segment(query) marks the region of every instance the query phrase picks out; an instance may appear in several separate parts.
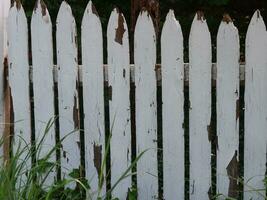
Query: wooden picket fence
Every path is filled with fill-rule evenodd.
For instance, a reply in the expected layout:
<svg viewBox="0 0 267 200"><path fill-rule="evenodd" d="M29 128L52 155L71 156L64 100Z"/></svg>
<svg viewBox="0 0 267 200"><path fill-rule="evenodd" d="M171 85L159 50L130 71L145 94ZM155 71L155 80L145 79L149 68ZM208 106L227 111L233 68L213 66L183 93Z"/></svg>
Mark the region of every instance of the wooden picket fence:
<svg viewBox="0 0 267 200"><path fill-rule="evenodd" d="M31 143L32 133L38 143L49 120L58 114L59 118L59 132L60 138L66 137L61 146L61 177L67 177L72 170L80 168L81 160L80 121L84 123L84 145L85 173L93 192L97 191L101 167L105 152L106 130L104 88L108 88L109 108L109 128L112 135L110 143L110 169L112 187L131 164L133 149L136 149L136 155L146 151L137 164L137 179L138 199L142 200L157 199L159 189L158 166L158 116L162 114L163 176L163 196L165 200L184 199L187 191L191 200L205 200L209 198L212 181L211 152L212 134L217 133L217 174L216 193L223 194L219 199L238 196L239 170L239 144L240 82L245 81L244 158L244 199L263 199L265 186L263 181L266 170L267 90L267 34L265 25L259 11L255 12L249 25L246 40L246 62L245 67L239 63L239 33L229 16L225 15L220 25L217 37L217 63L212 66L211 36L206 22L201 11L197 13L192 24L189 40L189 65L184 64L183 34L181 28L172 10L168 13L161 35L161 66L156 68L156 36L152 19L146 11L141 12L137 21L134 36L134 66L130 65L128 29L124 16L116 9L112 10L107 29L107 67L103 67L103 43L101 23L96 10L90 0L85 11L81 28L82 66L78 66L78 47L75 21L70 7L64 0L61 5L56 22L56 45L52 41L52 23L44 2L38 0L31 19L32 68L29 63L28 25L22 5L17 0L9 11L8 26L8 87L12 104L8 106L1 96L1 119L4 123L13 113L14 146L18 145L20 135L26 142ZM190 180L188 192L185 188L185 132L184 89L189 83L189 144ZM121 199L126 199L128 191L132 184L132 177L128 176L113 190L113 195ZM211 131L212 83L216 79L216 87L217 131ZM41 154L45 155L56 143L56 127L53 123L44 142ZM158 113L157 87L159 81L162 88L162 113ZM133 120L130 92L131 81L135 86L135 112ZM31 111L29 83L33 84L34 109ZM132 130L136 130L136 148L132 147ZM56 46L57 66L53 62L53 46ZM54 180L57 172L51 172L50 183ZM4 85L1 77L1 95L4 93ZM34 121L34 131L30 130L33 125L30 121ZM105 186L101 192L105 194ZM1 35L4 29L1 25ZM81 84L83 91L79 91ZM30 118L34 112L34 119ZM58 108L57 114L54 107ZM56 160L56 155L51 159ZM55 96L57 90L57 102Z"/></svg>

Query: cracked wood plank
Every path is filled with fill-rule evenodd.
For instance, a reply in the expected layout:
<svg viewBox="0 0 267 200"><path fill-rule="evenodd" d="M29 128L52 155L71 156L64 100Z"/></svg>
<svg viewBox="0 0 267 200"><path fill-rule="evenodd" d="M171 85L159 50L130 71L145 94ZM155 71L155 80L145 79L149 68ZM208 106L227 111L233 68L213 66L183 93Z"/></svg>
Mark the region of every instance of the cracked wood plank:
<svg viewBox="0 0 267 200"><path fill-rule="evenodd" d="M135 61L135 75L136 97L136 135L137 141L136 146L138 155L144 151L148 150L139 161L137 164L137 177L138 199L158 199L158 179L157 156L157 89L156 85L157 83L155 70L156 62L156 35L152 20L147 11L142 11L137 20L135 31L135 45L134 49Z"/></svg>
<svg viewBox="0 0 267 200"><path fill-rule="evenodd" d="M100 195L105 193L106 182L103 179L103 187L99 189L100 178L99 175L99 162L103 162L105 150L105 128L104 105L104 88L103 53L103 43L101 22L91 1L87 5L82 22L82 56L83 68L82 72L83 88L84 117L85 154L85 165L86 177L90 182L90 186L93 194L92 199L96 199L98 194L98 190L100 190ZM96 146L101 147L96 151ZM105 176L105 171L103 175Z"/></svg>
<svg viewBox="0 0 267 200"><path fill-rule="evenodd" d="M130 104L130 68L129 47L128 28L124 16L118 9L114 9L111 14L108 25L107 33L108 47L108 81L109 87L112 87L112 97L109 102L110 116L110 128L112 136L111 139L111 186L113 186L121 176L128 168L131 164L131 135ZM113 192L114 196L120 199L127 199L127 194L130 187L131 189L131 178L130 176L120 182Z"/></svg>
<svg viewBox="0 0 267 200"><path fill-rule="evenodd" d="M253 16L249 25L246 38L246 68L245 87L246 85L245 94L245 122L244 167L244 191L254 189L263 189L265 188L263 180L265 176L266 168L266 141L267 119L267 92L266 94L267 86L266 82L267 76L267 58L266 54L267 50L267 34L265 25L262 17L259 11L256 11ZM251 199L255 200L264 198L259 194L263 195L265 194L265 190L257 192L244 192L244 200Z"/></svg>
<svg viewBox="0 0 267 200"><path fill-rule="evenodd" d="M225 199L228 195L229 186L232 180L239 177L231 177L227 176L227 166L234 167L238 167L233 165L229 165L233 157L238 151L239 145L239 103L237 103L239 99L239 59L240 55L239 50L239 36L237 28L234 25L229 15L225 15L220 25L217 37L217 134L218 138L217 159L217 193L225 195L217 198L221 199ZM230 188L237 192L237 188ZM238 152L235 158L238 160ZM228 196L234 198L238 198L235 196ZM231 193L229 194L233 195L236 193Z"/></svg>
<svg viewBox="0 0 267 200"><path fill-rule="evenodd" d="M163 27L161 39L162 75L162 94L163 108L162 106L163 114L162 118L163 120L163 170L164 178L163 183L164 199L184 199L184 131L183 127L184 119L184 95L183 91L184 87L184 74L183 51L183 37L181 28L179 23L176 19L173 11L170 9Z"/></svg>
<svg viewBox="0 0 267 200"><path fill-rule="evenodd" d="M55 141L56 137L55 132L55 124L53 123L47 132L46 132L46 128L50 120L53 122L55 117L54 102L54 92L53 69L53 55L52 32L52 25L49 13L43 1L44 0L36 0L36 6L33 12L31 23L32 56L33 74L34 105L35 129L35 140L38 145L46 133L40 153L36 159L39 160L46 156L48 152L55 148ZM49 175L45 184L50 185L53 183L56 177L56 169L54 168ZM50 162L56 162L56 155L55 151L51 157Z"/></svg>
<svg viewBox="0 0 267 200"><path fill-rule="evenodd" d="M80 166L80 150L77 144L80 140L78 127L76 122L77 118L79 119L78 112L74 112L78 109L78 74L77 51L77 41L76 24L70 7L64 0L60 7L59 12L57 18L57 30L56 34L57 44L57 51L58 73L58 91L59 113L59 123L60 139L66 137L63 141L61 147L61 168L62 178L67 177L69 173L73 171L73 169L78 169ZM75 183L72 183L67 186L74 189Z"/></svg>
<svg viewBox="0 0 267 200"><path fill-rule="evenodd" d="M10 98L11 98L13 106L14 114L14 127L13 148L13 152L18 149L22 150L22 149L26 148L20 156L21 160L20 162L25 162L25 167L23 170L27 171L31 166L31 158L27 158L27 155L30 150L31 146L31 114L30 110L29 81L28 42L28 30L27 21L24 10L22 6L16 6L21 4L16 0L10 10L8 21L8 41L9 47L8 51L9 67L9 82L11 94ZM26 181L26 173L21 176L22 181Z"/></svg>
<svg viewBox="0 0 267 200"><path fill-rule="evenodd" d="M204 200L209 199L209 189L211 186L211 143L209 140L209 132L207 128L210 124L211 116L211 70L212 66L211 59L211 36L205 19L202 12L198 12L195 16L191 28L189 39L189 89L190 109L189 113L190 147L190 200Z"/></svg>

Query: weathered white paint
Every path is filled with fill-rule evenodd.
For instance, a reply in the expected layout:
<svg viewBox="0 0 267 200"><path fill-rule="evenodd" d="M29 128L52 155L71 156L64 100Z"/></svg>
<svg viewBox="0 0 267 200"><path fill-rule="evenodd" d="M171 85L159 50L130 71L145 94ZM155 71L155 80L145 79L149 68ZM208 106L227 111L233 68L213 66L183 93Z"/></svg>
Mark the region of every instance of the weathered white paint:
<svg viewBox="0 0 267 200"><path fill-rule="evenodd" d="M267 58L266 54L267 50L267 34L265 25L262 17L259 11L256 11L253 16L250 22L246 38L246 75L245 82L246 86L245 95L245 128L244 161L244 200L254 199L262 199L265 193L264 184L263 180L265 176L266 166L266 141L267 119L267 92L266 94L267 85L266 81L267 77ZM264 189L263 191L245 192L248 190L254 190L256 189Z"/></svg>
<svg viewBox="0 0 267 200"><path fill-rule="evenodd" d="M211 39L208 27L206 21L202 15L202 13L197 13L193 21L190 33L189 40L189 85L190 107L190 114L189 112L190 120L189 124L190 134L190 200L204 200L209 199L208 192L211 186L211 143L209 140L209 128L211 117L211 65L212 67L211 58Z"/></svg>
<svg viewBox="0 0 267 200"><path fill-rule="evenodd" d="M58 91L59 113L60 138L67 136L62 143L61 152L61 166L62 178L66 177L74 169L78 169L80 165L79 132L77 129L79 128L79 118L77 113L78 107L78 93L77 89L78 79L77 47L77 43L76 26L75 21L70 7L64 0L60 7L59 12L57 18L57 30L56 34L57 44L57 52L58 74ZM70 184L70 187L74 187L75 184Z"/></svg>
<svg viewBox="0 0 267 200"><path fill-rule="evenodd" d="M52 32L52 26L50 16L48 11L43 1L44 0L38 0L36 7L33 12L31 23L32 54L33 76L34 101L35 131L35 140L38 145L41 141L43 137L45 137L42 146L41 150L37 154L37 160L42 158L48 155L53 148L55 148L55 123L52 124L48 131L46 128L51 119L53 121L55 116L54 105L54 92L53 69L53 55ZM46 183L50 185L53 181L56 176L56 169L54 168ZM56 152L54 152L50 159L51 163L56 161Z"/></svg>
<svg viewBox="0 0 267 200"><path fill-rule="evenodd" d="M228 176L227 167L235 169L231 163L232 159L238 159L239 135L239 64L239 37L237 28L234 25L232 21L222 21L220 25L217 37L217 134L218 138L217 157L217 193L225 195L219 198L224 199L228 196L235 197L229 190L230 182L230 177L232 182L236 182L238 177Z"/></svg>
<svg viewBox="0 0 267 200"><path fill-rule="evenodd" d="M162 31L161 42L162 77L162 97L163 105L162 109L163 113L162 120L163 118L163 169L164 179L163 183L164 199L184 199L184 131L183 127L184 119L184 95L183 91L184 83L184 74L183 51L183 37L181 28L179 23L176 19L173 11L171 10L168 14Z"/></svg>
<svg viewBox="0 0 267 200"><path fill-rule="evenodd" d="M105 123L104 112L104 94L103 90L104 86L103 59L103 44L101 23L96 11L91 1L90 1L85 11L82 23L82 56L83 68L82 72L83 76L83 91L84 113L84 124L85 146L85 164L86 176L90 183L90 185L93 195L92 199L96 199L98 194L96 193L105 194L105 180L101 189L98 189L101 167L104 158L105 148L105 128L104 121ZM105 172L103 174L105 177Z"/></svg>
<svg viewBox="0 0 267 200"><path fill-rule="evenodd" d="M112 136L111 139L111 185L114 185L131 164L131 135L130 104L130 70L128 29L124 16L116 9L114 9L111 14L108 25L107 33L108 45L108 69L109 87L112 92L109 100L110 116L110 128ZM114 197L121 199L126 199L127 197L128 189L131 188L131 176L130 176L120 182L113 192Z"/></svg>
<svg viewBox="0 0 267 200"><path fill-rule="evenodd" d="M14 118L14 142L13 149L15 152L18 148L21 150L25 148L30 150L31 138L31 121L29 89L29 74L28 51L28 32L27 21L24 10L20 3L15 2L13 6L10 10L8 21L8 41L9 47L8 51L9 59L9 83L11 90L11 94L13 102ZM31 163L31 159L29 158L25 160L28 152L26 149L21 156L21 162L25 162L25 170L30 168ZM24 181L26 174L22 174L22 181ZM20 184L18 182L18 187Z"/></svg>
<svg viewBox="0 0 267 200"><path fill-rule="evenodd" d="M136 96L136 141L137 155L146 150L148 150L138 162L137 165L137 177L138 199L157 199L158 195L158 179L157 156L157 94L155 66L156 62L156 38L155 31L152 20L147 11L142 11L139 16L136 23L134 43L135 45L134 49L135 61L135 74Z"/></svg>

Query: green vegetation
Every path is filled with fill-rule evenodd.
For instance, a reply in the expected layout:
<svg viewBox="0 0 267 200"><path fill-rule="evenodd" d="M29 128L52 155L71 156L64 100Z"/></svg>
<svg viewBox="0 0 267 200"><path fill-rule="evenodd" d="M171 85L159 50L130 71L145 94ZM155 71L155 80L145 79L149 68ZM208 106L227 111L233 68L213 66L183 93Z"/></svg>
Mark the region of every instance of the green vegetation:
<svg viewBox="0 0 267 200"><path fill-rule="evenodd" d="M48 185L47 182L49 176L52 171L57 171L60 167L60 161L51 161L53 156L55 158L56 151L61 147L60 143L64 141L71 133L64 138L53 148L45 155L41 157L39 156L43 148L45 139L54 121L50 120L46 127L45 132L39 143L32 145L26 143L22 138L16 139L19 144L13 146L17 149L10 153L10 158L4 165L0 165L0 199L11 200L55 200L53 199L62 200L78 200L91 199L90 188L90 183L83 177L82 177L79 169L75 169L69 173L69 177L62 180L56 180L53 185ZM145 152L143 152L139 155L136 158L128 168L121 176L113 186L108 190L104 196L99 195L101 190L102 190L105 170L107 159L108 151L107 149L102 164L97 199L102 200L106 199L113 200L118 199L111 196L112 192L123 179L133 175L132 170L138 161L142 157ZM129 200L136 200L137 192L134 186L129 191ZM71 190L68 186L72 183L76 184L75 188ZM32 162L32 158L36 158L33 163L31 168L28 164ZM110 137L109 137L106 148L109 149ZM1 146L4 142L0 142ZM0 157L0 161L4 158Z"/></svg>

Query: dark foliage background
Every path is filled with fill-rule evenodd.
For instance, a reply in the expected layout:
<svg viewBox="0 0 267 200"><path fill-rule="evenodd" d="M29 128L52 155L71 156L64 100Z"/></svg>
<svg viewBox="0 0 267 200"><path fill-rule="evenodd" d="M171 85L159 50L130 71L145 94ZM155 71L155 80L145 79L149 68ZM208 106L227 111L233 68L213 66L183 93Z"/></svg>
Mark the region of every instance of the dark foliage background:
<svg viewBox="0 0 267 200"><path fill-rule="evenodd" d="M188 39L191 23L196 11L200 9L204 11L211 32L213 47L216 50L215 46L216 42L216 35L222 16L225 12L229 13L238 29L240 34L241 44L241 61L244 61L244 44L246 31L251 17L256 9L260 10L264 18L267 19L267 0L159 0L160 8L160 21L159 26L162 27L166 15L169 9L173 9L174 10L183 30L185 43L185 61L188 61L187 54ZM115 6L119 8L124 14L130 27L132 23L131 20L131 0L92 0L100 16L103 25L104 37L105 40L105 33L110 13ZM80 27L84 11L89 0L66 0L71 5L76 21L78 30L78 34L80 34ZM56 16L62 0L44 0L49 10L55 31ZM27 16L30 21L35 2L35 0L22 0L23 5ZM215 51L214 51L213 60L215 61Z"/></svg>

